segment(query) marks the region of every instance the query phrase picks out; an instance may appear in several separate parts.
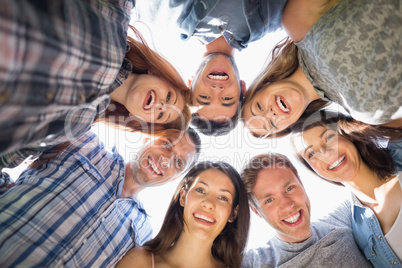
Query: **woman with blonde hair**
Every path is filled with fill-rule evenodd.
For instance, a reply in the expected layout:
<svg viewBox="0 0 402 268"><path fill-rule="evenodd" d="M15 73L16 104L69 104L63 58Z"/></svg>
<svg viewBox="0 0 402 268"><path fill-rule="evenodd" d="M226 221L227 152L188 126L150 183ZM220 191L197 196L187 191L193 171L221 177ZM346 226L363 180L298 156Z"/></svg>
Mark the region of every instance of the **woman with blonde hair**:
<svg viewBox="0 0 402 268"><path fill-rule="evenodd" d="M169 206L161 229L155 238L147 242L141 247L137 247L130 250L116 267L156 267L160 266L179 267L240 267L248 235L250 216L246 192L239 174L232 166L223 162L201 162L192 168L178 186Z"/></svg>

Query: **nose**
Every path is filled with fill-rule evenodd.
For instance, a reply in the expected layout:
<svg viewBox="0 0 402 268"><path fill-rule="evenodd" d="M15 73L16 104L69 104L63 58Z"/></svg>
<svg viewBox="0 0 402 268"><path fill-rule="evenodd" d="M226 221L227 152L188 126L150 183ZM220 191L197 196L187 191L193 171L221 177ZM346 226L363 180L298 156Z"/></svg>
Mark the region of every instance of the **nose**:
<svg viewBox="0 0 402 268"><path fill-rule="evenodd" d="M281 202L281 205L284 210L287 209L293 209L295 205L293 201L294 200L289 199L291 198L284 197Z"/></svg>
<svg viewBox="0 0 402 268"><path fill-rule="evenodd" d="M161 153L160 159L161 157L162 164L161 166L165 169L167 169L171 167L173 163L174 158L174 154L171 151L167 150L162 155Z"/></svg>
<svg viewBox="0 0 402 268"><path fill-rule="evenodd" d="M167 110L167 108L164 102L161 100L161 102L159 105L158 103L156 109L159 111L163 112Z"/></svg>
<svg viewBox="0 0 402 268"><path fill-rule="evenodd" d="M211 89L216 90L223 90L224 88L224 86L219 84L212 84L211 87Z"/></svg>
<svg viewBox="0 0 402 268"><path fill-rule="evenodd" d="M273 106L269 106L267 110L266 109L265 117L267 117L269 119L278 115L276 111L271 107Z"/></svg>
<svg viewBox="0 0 402 268"><path fill-rule="evenodd" d="M211 201L211 197L206 196L203 200L202 203L202 207L206 209L206 210L213 211L215 210L215 205L213 201L212 199Z"/></svg>

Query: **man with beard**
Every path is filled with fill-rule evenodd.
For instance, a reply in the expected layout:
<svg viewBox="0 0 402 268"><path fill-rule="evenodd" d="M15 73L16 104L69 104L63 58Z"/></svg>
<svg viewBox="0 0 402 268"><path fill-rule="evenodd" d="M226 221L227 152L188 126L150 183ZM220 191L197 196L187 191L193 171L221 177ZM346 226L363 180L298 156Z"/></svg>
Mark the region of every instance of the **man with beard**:
<svg viewBox="0 0 402 268"><path fill-rule="evenodd" d="M23 172L14 185L7 190L0 197L0 266L5 267L27 266L34 267L113 267L130 248L142 244L151 237L152 231L146 212L137 197L138 193L144 188L163 184L176 178L194 164L198 157L200 144L199 135L190 129L185 132L169 130L143 146L135 159L125 163L114 147L111 152L107 151L96 135L90 131L77 140L46 151L28 169Z"/></svg>

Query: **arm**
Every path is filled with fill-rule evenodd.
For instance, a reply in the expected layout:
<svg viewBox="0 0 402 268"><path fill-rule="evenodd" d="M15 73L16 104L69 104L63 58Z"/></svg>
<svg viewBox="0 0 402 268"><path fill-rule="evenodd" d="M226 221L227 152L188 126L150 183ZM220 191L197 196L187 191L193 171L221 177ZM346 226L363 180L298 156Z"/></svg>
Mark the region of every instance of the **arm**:
<svg viewBox="0 0 402 268"><path fill-rule="evenodd" d="M352 215L351 204L350 200L345 200L331 212L327 215L320 219L318 220L326 223L335 225L339 227L344 227L352 229Z"/></svg>
<svg viewBox="0 0 402 268"><path fill-rule="evenodd" d="M152 267L151 252L150 252L142 247L135 247L128 251L118 263L115 268L132 268L135 262L135 267Z"/></svg>
<svg viewBox="0 0 402 268"><path fill-rule="evenodd" d="M340 0L288 0L285 7L283 14L282 20L282 24L284 28L290 37L296 42L303 40L305 36L310 29L317 21L324 14L336 3Z"/></svg>

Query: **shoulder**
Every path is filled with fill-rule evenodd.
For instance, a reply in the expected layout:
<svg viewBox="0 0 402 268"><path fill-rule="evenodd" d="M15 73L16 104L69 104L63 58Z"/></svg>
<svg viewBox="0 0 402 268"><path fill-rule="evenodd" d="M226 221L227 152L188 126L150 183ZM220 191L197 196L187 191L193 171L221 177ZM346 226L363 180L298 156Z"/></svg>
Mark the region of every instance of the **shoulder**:
<svg viewBox="0 0 402 268"><path fill-rule="evenodd" d="M288 0L285 7L282 18L282 24L284 28L290 37L296 42L303 40L305 36L310 29L332 5L333 5L339 0Z"/></svg>
<svg viewBox="0 0 402 268"><path fill-rule="evenodd" d="M255 248L249 249L245 255L243 260L242 267L259 267L263 265L274 264L275 247L272 243L271 239L268 243L263 246Z"/></svg>
<svg viewBox="0 0 402 268"><path fill-rule="evenodd" d="M151 252L150 252L142 247L134 247L126 253L120 261L116 266L116 268L134 267L134 263L135 263L135 267L151 267Z"/></svg>

